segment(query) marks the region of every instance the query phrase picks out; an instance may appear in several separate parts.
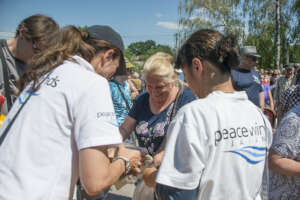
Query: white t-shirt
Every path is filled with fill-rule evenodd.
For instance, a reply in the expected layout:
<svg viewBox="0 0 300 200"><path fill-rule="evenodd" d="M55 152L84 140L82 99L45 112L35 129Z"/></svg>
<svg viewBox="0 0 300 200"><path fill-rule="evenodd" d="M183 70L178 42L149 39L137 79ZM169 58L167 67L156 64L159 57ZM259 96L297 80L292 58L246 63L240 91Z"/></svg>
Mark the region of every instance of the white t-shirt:
<svg viewBox="0 0 300 200"><path fill-rule="evenodd" d="M118 130L113 105L107 80L95 73L92 66L81 57L73 56L77 63L66 61L60 66L54 70L41 86L39 90L33 94L16 119L8 134L0 148L0 199L11 200L23 199L38 200L64 200L72 197L75 184L78 179L78 154L79 150L90 147L104 145L117 144L122 142L120 134ZM25 89L16 101L8 115L1 130L1 134L20 106L25 100L28 95L28 89Z"/></svg>
<svg viewBox="0 0 300 200"><path fill-rule="evenodd" d="M254 104L249 101L245 92L224 93L219 91L215 91L203 99L199 99L186 105L179 111L174 119L169 126L166 149L162 164L160 167L157 179L158 183L181 189L194 189L199 187L198 199L204 200L208 199L215 200L223 199L238 200L252 200L259 194L264 168L266 151L266 147L270 147L272 138L271 127L268 121ZM266 123L267 131L263 130Z"/></svg>

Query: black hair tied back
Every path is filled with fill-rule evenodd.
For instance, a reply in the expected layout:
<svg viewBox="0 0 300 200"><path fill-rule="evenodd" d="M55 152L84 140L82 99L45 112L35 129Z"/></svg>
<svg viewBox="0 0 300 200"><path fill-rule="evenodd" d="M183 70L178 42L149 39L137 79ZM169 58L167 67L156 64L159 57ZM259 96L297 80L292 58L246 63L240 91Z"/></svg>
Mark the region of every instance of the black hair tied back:
<svg viewBox="0 0 300 200"><path fill-rule="evenodd" d="M216 58L217 62L225 69L221 69L225 71L230 71L231 68L236 68L238 67L240 63L239 48L238 43L235 36L231 35L229 35L221 38L216 44L215 50Z"/></svg>

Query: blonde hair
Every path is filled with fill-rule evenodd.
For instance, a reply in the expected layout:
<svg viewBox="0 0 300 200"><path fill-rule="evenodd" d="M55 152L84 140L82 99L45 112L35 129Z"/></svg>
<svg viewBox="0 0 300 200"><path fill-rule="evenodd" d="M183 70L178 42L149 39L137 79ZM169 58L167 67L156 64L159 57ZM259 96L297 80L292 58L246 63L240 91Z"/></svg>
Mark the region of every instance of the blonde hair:
<svg viewBox="0 0 300 200"><path fill-rule="evenodd" d="M157 76L161 78L162 78L163 81L168 82L172 82L177 80L176 75L174 71L173 62L173 57L169 54L161 52L159 52L149 57L151 58L148 58L144 65L144 73L146 77L148 75L153 76Z"/></svg>

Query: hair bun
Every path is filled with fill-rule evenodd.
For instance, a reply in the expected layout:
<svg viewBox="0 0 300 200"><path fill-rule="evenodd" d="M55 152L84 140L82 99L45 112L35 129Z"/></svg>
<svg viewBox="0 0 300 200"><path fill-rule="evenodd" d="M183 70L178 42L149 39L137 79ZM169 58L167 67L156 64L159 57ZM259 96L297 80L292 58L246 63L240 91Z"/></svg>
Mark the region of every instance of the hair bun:
<svg viewBox="0 0 300 200"><path fill-rule="evenodd" d="M240 64L239 48L238 43L235 36L231 35L223 37L222 38L217 44L216 49L216 53L217 59L219 63L224 65L225 67L230 69L233 68L237 68Z"/></svg>
<svg viewBox="0 0 300 200"><path fill-rule="evenodd" d="M89 39L88 38L89 36L88 32L84 31L79 31L81 32L81 36L83 40Z"/></svg>

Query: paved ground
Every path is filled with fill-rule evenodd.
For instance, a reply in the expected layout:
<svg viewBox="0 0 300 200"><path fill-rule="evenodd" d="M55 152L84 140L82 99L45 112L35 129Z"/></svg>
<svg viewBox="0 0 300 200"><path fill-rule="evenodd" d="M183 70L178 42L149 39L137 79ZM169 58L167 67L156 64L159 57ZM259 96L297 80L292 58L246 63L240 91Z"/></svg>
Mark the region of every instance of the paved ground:
<svg viewBox="0 0 300 200"><path fill-rule="evenodd" d="M106 199L104 200L131 200L133 196L134 192L135 186L134 184L128 184L124 186L119 190L116 190L116 189L113 185L110 189L110 191ZM76 191L73 198L73 200L79 200L76 197Z"/></svg>
<svg viewBox="0 0 300 200"><path fill-rule="evenodd" d="M126 185L119 190L116 190L114 186L111 189L109 193L109 195L107 199L108 200L131 200L132 196L133 196L135 187L134 184L128 184Z"/></svg>

